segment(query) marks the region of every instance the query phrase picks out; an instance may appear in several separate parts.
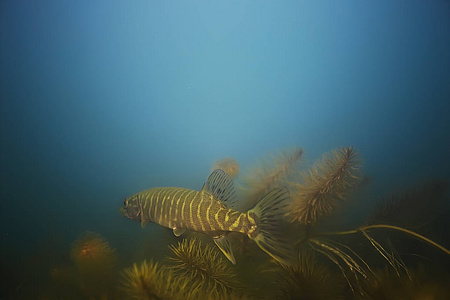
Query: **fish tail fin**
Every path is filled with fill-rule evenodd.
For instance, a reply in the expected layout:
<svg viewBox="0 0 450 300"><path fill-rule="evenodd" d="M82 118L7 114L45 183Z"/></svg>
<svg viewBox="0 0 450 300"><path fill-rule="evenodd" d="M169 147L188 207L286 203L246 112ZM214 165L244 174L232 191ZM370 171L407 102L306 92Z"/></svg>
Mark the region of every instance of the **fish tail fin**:
<svg viewBox="0 0 450 300"><path fill-rule="evenodd" d="M294 245L284 239L279 223L285 212L286 207L290 198L289 192L286 187L281 187L273 189L269 192L247 213L250 221L255 223L255 230L249 232L248 236L256 242L259 247L273 258L278 261L285 264L291 264L292 259L294 256Z"/></svg>

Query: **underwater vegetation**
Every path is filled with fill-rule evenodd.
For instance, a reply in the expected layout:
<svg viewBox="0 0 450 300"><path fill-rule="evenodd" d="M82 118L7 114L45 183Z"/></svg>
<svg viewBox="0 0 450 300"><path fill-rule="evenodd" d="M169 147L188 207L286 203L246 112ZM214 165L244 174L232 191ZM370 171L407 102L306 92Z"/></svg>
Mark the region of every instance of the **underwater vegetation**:
<svg viewBox="0 0 450 300"><path fill-rule="evenodd" d="M285 179L289 177L295 170L294 167L301 157L304 151L298 147L293 149L268 156L257 162L256 166L251 167L240 179L239 189L243 199L238 206L240 210L246 210L252 207L269 191L277 187L284 186L286 185Z"/></svg>
<svg viewBox="0 0 450 300"><path fill-rule="evenodd" d="M215 161L212 166L211 171L212 172L217 169L221 169L222 170L228 175L232 178L234 178L238 175L240 170L240 166L238 162L234 159L230 157L225 157L225 158L218 160Z"/></svg>
<svg viewBox="0 0 450 300"><path fill-rule="evenodd" d="M398 274L391 272L388 268L378 269L372 274L370 280L364 281L364 287L365 295L359 297L356 299L375 299L398 300L402 300L441 299L450 299L450 291L449 287L438 283L435 279L429 277L423 266L419 266L418 268L413 270L405 269L403 274ZM449 278L445 278L448 284Z"/></svg>
<svg viewBox="0 0 450 300"><path fill-rule="evenodd" d="M251 190L254 186L259 192L269 187L274 188L273 183L289 187L292 199L285 215L293 227L287 227L286 235L293 230L297 231L293 240L299 253L310 250L326 258L340 270L341 274L353 296L366 294L364 283L375 281L373 275L377 263L373 263L369 260L375 255L383 258L390 271L400 276L402 270L407 270L407 267L395 248L389 237L397 238L396 233L401 233L416 240L420 240L440 250L448 258L450 251L434 241L412 230L398 226L399 222L385 223L381 222L379 217L388 214L399 217L417 225L422 219L417 220L416 216L432 215L424 212L436 212L436 204L441 210L444 206L445 185L440 181L435 182L418 192L413 192L400 199L393 197L396 201L383 201L369 217L370 222L351 230L329 232L322 230L328 222L334 222L328 216L338 213L353 191L360 188L368 182L361 171L361 164L356 151L353 147L341 147L324 156L321 160L317 161L309 170L301 172L299 177L291 174L299 174L295 171L287 168L295 168L297 164L291 163L297 160L302 152L298 150L291 153L282 153L270 164L265 167L253 169L251 173L247 174L253 181L246 179L247 187L242 190ZM366 240L375 252L368 258L362 256L371 250L358 251L362 243L361 239L342 240L342 236L357 235ZM287 287L284 291L292 290L293 283L292 276L297 265L292 264L281 271L287 281ZM389 211L408 201L415 209L403 209L401 215ZM375 239L373 230L387 230L381 239ZM281 167L274 167L276 161L284 161ZM301 299L300 295L292 297L285 293L283 297ZM313 299L320 299L320 296L313 296ZM412 205L415 201L421 205ZM297 264L302 264L302 258ZM333 299L340 297L336 294ZM297 274L297 279L302 277ZM431 218L425 220L430 222ZM252 198L247 201L252 202ZM303 266L298 269L308 267Z"/></svg>
<svg viewBox="0 0 450 300"><path fill-rule="evenodd" d="M197 239L185 239L176 246L171 246L172 254L166 259L169 264L170 268L176 276L187 279L191 284L204 291L211 291L211 297L238 290L241 288L238 281L236 272L222 254L216 248Z"/></svg>
<svg viewBox="0 0 450 300"><path fill-rule="evenodd" d="M114 265L115 259L115 249L112 249L107 241L98 233L88 231L73 243L71 251L71 257L75 265L81 273L88 273L93 271L93 268L96 272L100 272L108 273Z"/></svg>
<svg viewBox="0 0 450 300"><path fill-rule="evenodd" d="M275 279L277 294L276 299L315 299L319 300L334 299L344 299L344 283L341 277L337 276L331 269L316 260L314 253L307 251L299 253L298 261L293 265L287 265L279 264L274 270L279 278Z"/></svg>
<svg viewBox="0 0 450 300"><path fill-rule="evenodd" d="M417 227L429 222L434 218L443 210L445 210L445 203L444 199L448 184L443 180L438 179L425 182L412 190L401 194L393 194L379 201L373 209L366 222L367 225L382 224L398 225L404 227Z"/></svg>
<svg viewBox="0 0 450 300"><path fill-rule="evenodd" d="M307 173L303 174L303 182L295 182L291 185L292 193L291 192L292 201L286 214L290 222L298 222L307 225L315 222L323 216L328 216L339 203L339 201L345 201L345 197L351 188L357 184L360 179L358 172L359 163L356 152L352 147L336 149L330 155L325 155L323 159L315 164Z"/></svg>
<svg viewBox="0 0 450 300"><path fill-rule="evenodd" d="M247 299L243 293L242 285L238 282L236 273L229 261L224 258L219 250L211 245L202 242L195 238L190 239L185 239L176 245L170 247L172 254L166 258L164 266L157 263L144 261L139 264L133 264L133 266L125 269L121 272L122 276L122 290L124 293L123 297L127 299L228 299Z"/></svg>
<svg viewBox="0 0 450 300"><path fill-rule="evenodd" d="M124 269L122 272L122 280L123 290L128 299L170 299L174 297L174 293L171 274L165 269L158 266L158 263L144 261L139 264L134 263L132 267Z"/></svg>
<svg viewBox="0 0 450 300"><path fill-rule="evenodd" d="M166 226L171 229L162 229L157 233L171 238L153 238L154 231L148 231L148 243L143 243L146 248L123 251L127 245L113 248L99 233L85 232L67 248L67 261L46 270L55 283L53 291L40 299L297 299L449 299L450 254L445 226L433 222L448 208L447 182L443 180L429 180L402 194L387 195L376 204L359 223L346 223L345 212L353 213L354 203L366 200L365 187L370 184L363 173L359 154L354 147L342 147L328 153L308 167L302 162L303 150L295 148L269 156L241 174L239 165L234 159L226 158L214 163L213 169L220 167L226 170L213 172L214 176L204 185L204 191L223 200L217 207L218 214L206 214L207 218L217 218L217 223L208 223L221 227L217 236L209 236L202 230L207 224L200 214L212 209L213 203L203 207L197 198L198 211L190 210L191 202L179 207L196 223L189 228ZM168 192L170 197L159 209L150 210L150 214L164 224L173 225L171 217L178 216L175 207L179 197L200 192L177 188L161 188L158 193ZM249 223L257 226L252 230L268 230L276 233L276 242L261 246L244 225L249 216L263 218L265 223ZM292 256L282 259L272 254L281 239L292 247ZM140 210L131 207L125 214L141 221L142 227L149 223L141 219ZM277 211L268 215L254 212L258 210ZM243 229L225 235L226 228ZM139 253L139 259L123 253ZM262 201L269 194L275 201ZM227 213L225 204L234 208ZM238 187L236 193L231 188L234 184ZM224 221L233 218L232 225ZM163 208L171 212L163 214ZM272 197L278 193L283 197ZM25 296L16 299L30 299Z"/></svg>
<svg viewBox="0 0 450 300"><path fill-rule="evenodd" d="M100 234L88 231L73 243L70 255L75 267L77 271L77 276L80 285L80 289L86 294L92 296L106 294L108 287L112 281L111 273L115 267L116 257L115 249L112 249L109 244Z"/></svg>

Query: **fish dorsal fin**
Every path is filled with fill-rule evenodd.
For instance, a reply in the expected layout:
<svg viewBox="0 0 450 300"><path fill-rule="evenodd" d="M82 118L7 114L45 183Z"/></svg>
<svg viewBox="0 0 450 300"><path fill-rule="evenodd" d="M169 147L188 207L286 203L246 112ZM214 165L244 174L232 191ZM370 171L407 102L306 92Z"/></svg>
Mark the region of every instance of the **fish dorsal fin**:
<svg viewBox="0 0 450 300"><path fill-rule="evenodd" d="M237 264L232 250L231 244L228 238L227 239L227 235L222 235L222 236L215 238L214 239L215 244L216 244L227 258L227 259L231 261L233 265Z"/></svg>
<svg viewBox="0 0 450 300"><path fill-rule="evenodd" d="M236 193L234 187L233 182L230 176L226 174L222 169L217 169L211 173L206 182L202 187L202 191L205 191L211 194L218 200L227 208L233 208L236 203Z"/></svg>
<svg viewBox="0 0 450 300"><path fill-rule="evenodd" d="M173 228L173 232L176 237L178 237L182 235L182 234L186 232L186 229L182 228Z"/></svg>

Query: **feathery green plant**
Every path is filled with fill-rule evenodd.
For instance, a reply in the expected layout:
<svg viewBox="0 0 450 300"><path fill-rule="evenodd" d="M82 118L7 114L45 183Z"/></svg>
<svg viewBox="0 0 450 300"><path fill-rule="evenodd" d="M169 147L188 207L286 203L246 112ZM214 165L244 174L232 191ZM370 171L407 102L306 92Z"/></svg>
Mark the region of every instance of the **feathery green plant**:
<svg viewBox="0 0 450 300"><path fill-rule="evenodd" d="M450 295L450 288L445 284L448 278L439 279L439 280L429 278L421 266L418 270L407 270L407 272L399 274L393 273L389 268L378 269L374 271L369 280L364 282L364 296L355 298L359 300L370 299L384 299L388 300L407 299L449 299Z"/></svg>
<svg viewBox="0 0 450 300"><path fill-rule="evenodd" d="M157 263L143 261L140 265L134 264L133 266L122 271L122 280L123 290L127 299L141 300L146 299L154 300L159 299L172 299L175 291L174 289L177 285L172 282L173 277L170 272L163 267L159 267Z"/></svg>
<svg viewBox="0 0 450 300"><path fill-rule="evenodd" d="M425 181L416 188L400 195L392 195L378 202L367 219L366 225L385 224L395 225L405 227L413 227L422 226L429 222L439 214L445 207L445 194L447 190L447 183L442 180L437 179L430 181Z"/></svg>
<svg viewBox="0 0 450 300"><path fill-rule="evenodd" d="M84 294L90 296L105 295L108 291L108 287L111 283L113 270L117 259L115 249L111 248L107 240L103 238L100 234L93 232L87 231L74 242L73 242L70 254L72 260L76 268L80 287Z"/></svg>
<svg viewBox="0 0 450 300"><path fill-rule="evenodd" d="M172 270L174 275L178 277L186 278L197 285L200 290L207 291L211 291L216 294L214 298L240 288L236 277L237 275L230 264L216 248L208 244L200 242L198 239L185 239L176 246L169 247L174 254L166 259L170 264L169 268Z"/></svg>
<svg viewBox="0 0 450 300"><path fill-rule="evenodd" d="M340 277L336 275L329 269L316 261L314 254L308 251L303 251L299 253L298 261L295 265L291 266L284 265L277 263L278 267L274 270L278 276L276 283L276 287L278 291L278 299L315 299L319 300L338 299L343 299L343 283Z"/></svg>
<svg viewBox="0 0 450 300"><path fill-rule="evenodd" d="M307 174L303 175L303 182L295 184L296 191L290 194L293 199L285 215L291 223L301 227L302 238L298 245L303 246L308 245L315 251L322 254L339 267L352 290L358 294L362 294L361 281L367 279L373 272L368 263L355 252L350 245L341 244L330 239L331 237L359 233L367 239L374 248L389 264L398 274L407 268L394 251L388 251L370 235L369 231L376 229L388 229L401 232L427 243L450 255L450 251L437 243L413 231L397 226L385 224L367 225L353 230L338 232L315 232L311 226L324 216L331 215L340 202L344 202L351 189L358 186L361 176L359 172L360 164L357 158L357 154L353 147L348 147L333 151L331 155L327 155L312 167ZM399 201L395 201L373 216L372 221L379 215L383 216L388 208L398 208ZM427 190L413 199L421 199L424 195L428 197L431 193ZM435 191L442 193L442 184L435 186Z"/></svg>
<svg viewBox="0 0 450 300"><path fill-rule="evenodd" d="M286 185L285 179L294 172L294 166L299 160L303 153L303 150L299 148L294 148L289 151L282 151L277 154L271 155L267 158L264 158L260 161L244 175L240 178L242 183L239 187L240 193L244 196L245 202L244 200L239 210L245 211L252 207L269 191L277 187L284 186Z"/></svg>
<svg viewBox="0 0 450 300"><path fill-rule="evenodd" d="M340 201L344 201L347 194L352 187L357 184L360 178L358 174L359 161L357 159L357 154L353 147L347 147L333 151L331 155L326 155L321 161L316 163L309 171L308 173L303 175L303 183L298 183L294 184L297 192L291 193L293 200L286 215L291 222L296 222L307 225L315 222L323 216L330 215Z"/></svg>
<svg viewBox="0 0 450 300"><path fill-rule="evenodd" d="M221 169L222 170L228 175L232 178L234 178L238 175L240 170L240 166L238 162L234 159L230 157L224 157L224 158L214 161L211 171L212 172L217 169Z"/></svg>
<svg viewBox="0 0 450 300"><path fill-rule="evenodd" d="M387 229L401 232L427 243L450 255L450 251L433 241L413 231L395 225L372 223L352 230L329 232L320 232L317 222L334 213L339 205L345 201L350 191L361 183L360 164L356 151L352 146L335 150L318 162L304 175L301 182L290 183L294 169L294 165L304 152L298 148L289 153L285 152L262 163L245 177L243 190L247 198L238 209L244 211L251 207L270 189L291 184L295 187L291 194L293 199L285 215L290 222L286 225L300 227L303 235L299 246L302 254L299 258L298 264L292 266L278 265L279 283L281 296L285 299L293 298L299 295L304 298L309 295L315 299L336 299L341 295L338 277L332 277L325 266L316 264L314 255L305 254L305 246L322 255L338 267L356 297L365 296L364 283L375 276L371 265L362 257L351 243L337 242L338 236L358 234L366 239L369 243L388 263L398 276L405 274L409 276L407 267L396 253L373 238L370 231ZM172 254L165 259L169 264L168 269L158 269L156 265L146 263L139 267L135 265L125 273L125 285L133 299L140 299L139 295L158 295L159 299L166 297L190 299L244 299L242 287L237 278L237 269L231 265L216 248L204 241L195 238L186 239L171 248ZM397 209L398 205L394 201L392 207ZM260 260L252 258L256 265Z"/></svg>

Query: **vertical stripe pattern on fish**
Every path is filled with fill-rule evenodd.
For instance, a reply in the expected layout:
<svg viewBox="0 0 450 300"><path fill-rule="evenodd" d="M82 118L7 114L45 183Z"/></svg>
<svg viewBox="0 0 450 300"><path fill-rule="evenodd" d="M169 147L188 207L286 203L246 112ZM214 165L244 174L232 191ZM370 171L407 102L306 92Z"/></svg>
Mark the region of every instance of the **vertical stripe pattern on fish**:
<svg viewBox="0 0 450 300"><path fill-rule="evenodd" d="M124 206L119 209L120 213L129 218L141 222L142 228L149 222L156 223L162 226L173 229L175 235L179 236L186 230L190 230L205 233L213 237L217 245L231 262L235 264L235 259L229 242L227 238L227 233L234 232L245 234L256 241L260 248L279 261L287 263L291 254L291 247L283 240L276 223L282 215L290 194L285 187L274 189L262 198L254 208L246 212L240 212L233 209L236 199L236 195L231 178L219 168L211 174L201 191L175 187L159 187L145 190L124 200Z"/></svg>

